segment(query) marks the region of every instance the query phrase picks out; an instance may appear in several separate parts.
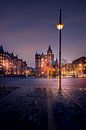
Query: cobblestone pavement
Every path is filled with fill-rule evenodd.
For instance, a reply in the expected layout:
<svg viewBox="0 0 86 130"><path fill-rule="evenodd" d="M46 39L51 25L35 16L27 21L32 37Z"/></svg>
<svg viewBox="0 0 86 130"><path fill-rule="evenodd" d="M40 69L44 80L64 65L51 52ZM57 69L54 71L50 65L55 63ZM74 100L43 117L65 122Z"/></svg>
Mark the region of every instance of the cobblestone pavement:
<svg viewBox="0 0 86 130"><path fill-rule="evenodd" d="M86 79L63 79L62 84L63 88L61 92L58 91L57 82L58 84L57 79L39 79L19 78L5 78L0 80L0 88L7 87L5 88L10 88L15 91L12 91L0 98L0 130L50 130L86 130Z"/></svg>

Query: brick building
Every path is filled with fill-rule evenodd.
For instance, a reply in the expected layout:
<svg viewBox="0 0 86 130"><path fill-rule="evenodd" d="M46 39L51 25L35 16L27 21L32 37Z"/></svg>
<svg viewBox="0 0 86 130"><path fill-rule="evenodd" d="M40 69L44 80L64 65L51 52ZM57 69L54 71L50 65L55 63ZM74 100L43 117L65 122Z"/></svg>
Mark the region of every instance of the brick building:
<svg viewBox="0 0 86 130"><path fill-rule="evenodd" d="M50 46L49 47L47 51L47 54L42 54L44 53L40 54L39 55L36 51L35 57L35 61L36 75L38 77L48 77L49 75L49 77L55 74L55 68L57 65L57 59L55 63L54 58L54 53L53 55L52 50Z"/></svg>
<svg viewBox="0 0 86 130"><path fill-rule="evenodd" d="M84 57L81 57L77 59L72 62L73 66L74 75L77 77L86 77L86 57L82 56Z"/></svg>
<svg viewBox="0 0 86 130"><path fill-rule="evenodd" d="M14 76L15 74L15 76L19 75L17 76L22 75L22 76L26 75L27 66L26 61L22 61L24 60L18 58L18 56L14 56L14 54L13 53L9 53L5 51L4 50L2 44L0 47L0 75L3 76L1 75L8 76Z"/></svg>
<svg viewBox="0 0 86 130"><path fill-rule="evenodd" d="M63 66L62 69L62 76L65 77L86 77L86 57L83 56L83 57L78 58L73 61L71 62L73 63L68 63Z"/></svg>

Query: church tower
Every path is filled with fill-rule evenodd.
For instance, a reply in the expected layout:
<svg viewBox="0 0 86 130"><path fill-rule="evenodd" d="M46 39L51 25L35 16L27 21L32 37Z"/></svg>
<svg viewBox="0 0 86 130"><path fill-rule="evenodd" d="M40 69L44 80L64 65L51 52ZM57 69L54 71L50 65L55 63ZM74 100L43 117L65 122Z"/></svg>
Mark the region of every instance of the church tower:
<svg viewBox="0 0 86 130"><path fill-rule="evenodd" d="M47 51L47 59L49 63L52 63L54 60L54 54L52 54L52 50L50 44L49 47Z"/></svg>

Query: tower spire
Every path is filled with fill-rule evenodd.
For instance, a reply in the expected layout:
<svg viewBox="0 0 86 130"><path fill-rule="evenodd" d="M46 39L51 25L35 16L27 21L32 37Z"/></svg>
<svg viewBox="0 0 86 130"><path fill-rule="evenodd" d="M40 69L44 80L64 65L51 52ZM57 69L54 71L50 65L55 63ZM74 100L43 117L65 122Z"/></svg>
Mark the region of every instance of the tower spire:
<svg viewBox="0 0 86 130"><path fill-rule="evenodd" d="M50 44L47 52L48 53L52 53L52 50Z"/></svg>
<svg viewBox="0 0 86 130"><path fill-rule="evenodd" d="M3 52L3 45L1 45L0 48L0 52Z"/></svg>

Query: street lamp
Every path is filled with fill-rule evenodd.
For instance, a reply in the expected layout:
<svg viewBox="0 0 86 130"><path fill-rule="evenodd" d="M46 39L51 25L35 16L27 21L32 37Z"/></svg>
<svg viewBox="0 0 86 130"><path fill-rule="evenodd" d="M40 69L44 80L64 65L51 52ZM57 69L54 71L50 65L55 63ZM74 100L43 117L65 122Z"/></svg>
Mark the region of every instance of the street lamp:
<svg viewBox="0 0 86 130"><path fill-rule="evenodd" d="M62 90L61 85L61 30L63 29L64 25L63 23L62 25L62 13L60 8L59 22L60 23L56 25L56 26L59 31L59 81L58 79L59 85L59 91L61 91Z"/></svg>

